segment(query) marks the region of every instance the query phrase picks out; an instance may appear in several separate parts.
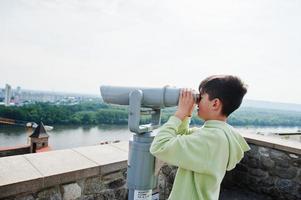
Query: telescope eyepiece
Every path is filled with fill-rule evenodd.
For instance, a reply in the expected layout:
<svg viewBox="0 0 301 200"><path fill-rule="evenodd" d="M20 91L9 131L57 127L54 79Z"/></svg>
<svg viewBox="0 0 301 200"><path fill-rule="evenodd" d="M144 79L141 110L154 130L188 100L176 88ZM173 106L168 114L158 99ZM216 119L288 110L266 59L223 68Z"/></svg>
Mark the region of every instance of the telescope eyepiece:
<svg viewBox="0 0 301 200"><path fill-rule="evenodd" d="M194 93L193 95L195 104L199 104L199 103L201 99L201 95L198 93Z"/></svg>

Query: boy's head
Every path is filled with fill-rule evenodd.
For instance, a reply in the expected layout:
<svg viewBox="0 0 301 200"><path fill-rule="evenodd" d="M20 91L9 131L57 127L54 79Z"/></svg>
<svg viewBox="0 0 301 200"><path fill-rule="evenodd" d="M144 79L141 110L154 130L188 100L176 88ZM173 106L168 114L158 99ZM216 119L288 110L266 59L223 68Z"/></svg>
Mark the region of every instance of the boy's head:
<svg viewBox="0 0 301 200"><path fill-rule="evenodd" d="M199 86L200 97L200 101L198 103L199 110L198 111L198 115L205 120L213 119L217 119L220 117L224 117L226 118L241 105L242 100L247 91L247 87L238 77L230 75L214 75L216 76L211 76L202 81Z"/></svg>

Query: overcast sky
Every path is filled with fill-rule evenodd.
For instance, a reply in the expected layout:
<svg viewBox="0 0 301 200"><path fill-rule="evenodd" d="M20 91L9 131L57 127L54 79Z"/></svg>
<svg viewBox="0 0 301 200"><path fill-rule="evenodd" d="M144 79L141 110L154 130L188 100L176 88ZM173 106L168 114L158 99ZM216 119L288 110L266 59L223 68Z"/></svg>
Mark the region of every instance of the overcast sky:
<svg viewBox="0 0 301 200"><path fill-rule="evenodd" d="M206 1L196 0L56 0L0 0L0 87L4 87L5 83L9 83L13 88L20 86L25 89L86 93L99 94L99 85L108 84L128 86L139 86L160 87L168 85L197 88L200 81L207 76L214 74L232 74L240 76L250 87L246 98L251 99L284 102L301 104L301 0L239 0L235 1L215 0Z"/></svg>

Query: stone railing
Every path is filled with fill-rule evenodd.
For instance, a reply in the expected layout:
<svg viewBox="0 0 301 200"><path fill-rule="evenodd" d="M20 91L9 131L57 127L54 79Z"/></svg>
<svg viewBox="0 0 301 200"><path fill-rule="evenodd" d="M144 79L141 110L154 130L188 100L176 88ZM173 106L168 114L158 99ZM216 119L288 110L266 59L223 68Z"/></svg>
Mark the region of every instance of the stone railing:
<svg viewBox="0 0 301 200"><path fill-rule="evenodd" d="M12 200L59 199L67 200L76 199L80 200L99 199L127 199L127 192L125 183L128 152L128 142L121 142L112 144L94 146L47 152L43 153L30 154L0 158L0 199ZM229 188L234 187L243 190L247 189L260 194L266 194L272 199L301 199L301 143L286 141L278 138L263 136L252 134L244 134L244 136L252 148L245 156L241 163L233 170L227 173L223 182L222 188ZM159 183L160 199L167 199L173 184L176 168L171 166L166 165L162 169L159 175Z"/></svg>
<svg viewBox="0 0 301 200"><path fill-rule="evenodd" d="M257 199L272 200L277 199L282 200L294 200L301 199L301 143L299 142L288 141L280 138L264 136L252 134L242 134L252 149L246 153L244 159L238 164L234 170L227 172L222 184L222 189L229 189L230 192L238 194L245 193L252 193L252 190L256 196L243 199ZM160 199L167 199L171 190L177 168L166 164L159 175L160 187ZM232 197L225 199L241 199L234 195ZM247 194L242 196L248 196Z"/></svg>
<svg viewBox="0 0 301 200"><path fill-rule="evenodd" d="M12 156L17 155L26 154L30 153L30 145L19 145L21 146L17 146L8 148L0 148L0 157Z"/></svg>
<svg viewBox="0 0 301 200"><path fill-rule="evenodd" d="M250 134L243 134L243 135L249 144L251 149L245 156L241 162L237 165L235 169L227 173L223 182L223 187L229 187L234 186L240 188L247 188L257 193L269 195L271 199L288 200L294 200L301 199L301 143L299 142L289 141L279 138Z"/></svg>
<svg viewBox="0 0 301 200"><path fill-rule="evenodd" d="M0 199L28 200L41 199L51 199L58 200L62 199L66 200L77 199L126 199L127 195L127 191L125 187L125 181L128 152L128 143L125 142L111 144L77 148L71 149L54 151L43 153L30 154L0 158Z"/></svg>

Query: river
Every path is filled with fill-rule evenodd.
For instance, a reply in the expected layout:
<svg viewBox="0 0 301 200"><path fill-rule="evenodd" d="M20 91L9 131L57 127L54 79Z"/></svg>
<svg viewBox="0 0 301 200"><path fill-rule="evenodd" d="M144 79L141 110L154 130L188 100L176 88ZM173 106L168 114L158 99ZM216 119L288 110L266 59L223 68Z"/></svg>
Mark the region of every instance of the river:
<svg viewBox="0 0 301 200"><path fill-rule="evenodd" d="M100 126L89 126L85 127L79 126L55 126L52 131L48 131L49 136L49 144L53 150L58 149L64 149L77 147L82 146L96 145L104 141L113 141L117 140L124 141L128 141L132 137L132 133L128 130L127 126L105 125ZM27 143L27 133L24 127L6 126L0 125L0 147L7 147L19 145L23 145ZM301 129L301 127L255 127L251 126L249 127L243 126L245 127L235 127L242 132L258 133L285 132L296 132ZM283 137L289 139L296 140L301 142L301 136L294 136L289 138Z"/></svg>

